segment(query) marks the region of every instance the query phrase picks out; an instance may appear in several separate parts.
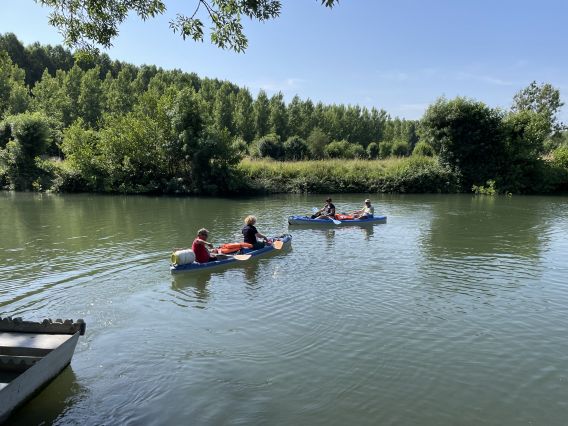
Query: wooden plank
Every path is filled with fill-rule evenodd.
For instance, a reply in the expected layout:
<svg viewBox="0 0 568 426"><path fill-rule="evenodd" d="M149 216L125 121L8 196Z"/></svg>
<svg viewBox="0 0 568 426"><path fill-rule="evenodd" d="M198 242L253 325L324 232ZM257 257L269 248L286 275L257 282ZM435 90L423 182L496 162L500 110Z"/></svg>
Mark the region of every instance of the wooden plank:
<svg viewBox="0 0 568 426"><path fill-rule="evenodd" d="M73 336L66 334L61 335L55 334L25 333L0 332L0 349L5 348L13 348L14 350L17 348L32 348L52 350L56 348Z"/></svg>
<svg viewBox="0 0 568 426"><path fill-rule="evenodd" d="M43 358L44 357L38 356L18 356L0 355L0 371L5 372L21 372L25 371Z"/></svg>

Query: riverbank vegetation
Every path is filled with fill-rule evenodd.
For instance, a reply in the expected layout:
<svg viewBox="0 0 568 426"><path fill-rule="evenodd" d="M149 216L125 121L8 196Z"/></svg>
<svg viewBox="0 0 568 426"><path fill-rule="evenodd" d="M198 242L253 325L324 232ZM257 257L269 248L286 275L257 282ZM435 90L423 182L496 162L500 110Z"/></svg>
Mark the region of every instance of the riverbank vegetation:
<svg viewBox="0 0 568 426"><path fill-rule="evenodd" d="M565 191L568 187L568 135L556 117L561 103L559 91L548 84L533 83L516 95L510 111L497 110L470 98L439 99L428 108L421 121L392 118L383 110L352 105L326 105L295 97L286 104L281 93L269 97L262 89L254 99L249 90L225 81L201 78L195 74L112 61L107 55L75 55L60 46L22 45L13 34L0 35L0 185L5 189L42 191L189 194L233 194L257 192L419 192L535 193Z"/></svg>

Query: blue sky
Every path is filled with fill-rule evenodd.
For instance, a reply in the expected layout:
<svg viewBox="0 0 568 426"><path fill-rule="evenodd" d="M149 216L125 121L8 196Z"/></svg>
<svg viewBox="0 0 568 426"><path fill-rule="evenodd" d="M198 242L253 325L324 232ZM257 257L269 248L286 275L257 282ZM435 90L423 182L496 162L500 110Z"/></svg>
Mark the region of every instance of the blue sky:
<svg viewBox="0 0 568 426"><path fill-rule="evenodd" d="M206 77L225 79L249 88L255 96L261 88L272 94L281 90L288 101L295 95L326 103L356 104L385 109L390 115L413 119L420 118L426 107L439 97L467 96L484 102L493 107L508 108L515 93L533 81L550 83L560 89L563 100L568 101L568 58L566 54L568 37L568 0L397 0L341 0L339 5L330 10L321 6L317 0L283 0L282 14L278 19L264 23L244 21L249 47L244 55L222 50L207 43L184 42L169 29L168 22L178 12L191 13L196 3L192 0L167 0L168 12L159 18L144 22L133 17L121 27L121 33L107 53L113 58L137 64L154 64L167 69L177 68ZM61 44L63 38L47 22L48 9L38 5L32 0L1 0L0 32L14 32L26 45L35 41L47 44ZM560 115L561 121L568 122L568 107L564 107Z"/></svg>

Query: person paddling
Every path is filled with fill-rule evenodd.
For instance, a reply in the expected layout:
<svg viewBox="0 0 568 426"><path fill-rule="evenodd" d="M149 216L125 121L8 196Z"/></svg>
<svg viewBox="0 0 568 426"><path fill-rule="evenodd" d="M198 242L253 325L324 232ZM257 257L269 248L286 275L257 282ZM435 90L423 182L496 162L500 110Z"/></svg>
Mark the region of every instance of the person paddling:
<svg viewBox="0 0 568 426"><path fill-rule="evenodd" d="M365 219L372 218L374 215L374 208L371 204L371 200L370 199L366 199L364 203L365 203L362 209L354 212L352 216L356 219Z"/></svg>
<svg viewBox="0 0 568 426"><path fill-rule="evenodd" d="M196 262L201 263L205 263L217 260L217 257L214 255L212 256L206 246L213 247L213 244L207 241L209 232L207 229L203 228L198 230L197 236L192 244L192 250L194 253ZM216 254L216 249L213 249L212 252Z"/></svg>
<svg viewBox="0 0 568 426"><path fill-rule="evenodd" d="M326 204L318 211L314 213L311 217L313 219L317 218L320 219L334 219L336 214L335 207L333 203L331 198L327 198L325 201Z"/></svg>
<svg viewBox="0 0 568 426"><path fill-rule="evenodd" d="M253 250L256 250L265 247L266 243L269 243L267 237L260 233L255 226L257 220L255 216L249 215L244 219L245 226L241 229L244 237L244 242L248 243L253 245ZM258 241L259 238L265 241Z"/></svg>

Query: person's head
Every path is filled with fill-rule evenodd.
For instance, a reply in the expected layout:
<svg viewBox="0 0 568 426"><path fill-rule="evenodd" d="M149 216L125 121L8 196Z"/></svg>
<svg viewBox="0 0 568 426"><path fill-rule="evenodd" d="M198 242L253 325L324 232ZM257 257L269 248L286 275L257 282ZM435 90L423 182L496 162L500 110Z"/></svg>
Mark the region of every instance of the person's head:
<svg viewBox="0 0 568 426"><path fill-rule="evenodd" d="M330 198L328 198L324 201L328 204L332 202L332 199Z"/></svg>
<svg viewBox="0 0 568 426"><path fill-rule="evenodd" d="M244 221L245 224L251 226L255 224L257 219L256 218L254 215L250 215L246 217Z"/></svg>
<svg viewBox="0 0 568 426"><path fill-rule="evenodd" d="M367 199L364 201L366 205L371 205L371 200L369 199Z"/></svg>
<svg viewBox="0 0 568 426"><path fill-rule="evenodd" d="M199 229L197 235L200 239L206 240L208 237L209 232L207 229L203 228L201 229Z"/></svg>

